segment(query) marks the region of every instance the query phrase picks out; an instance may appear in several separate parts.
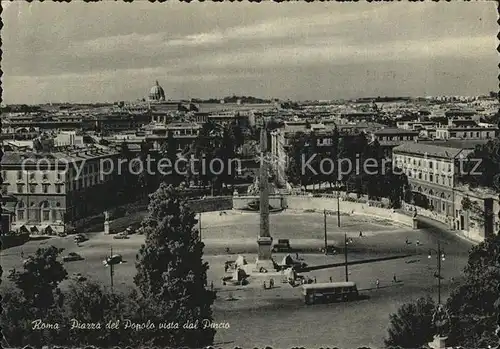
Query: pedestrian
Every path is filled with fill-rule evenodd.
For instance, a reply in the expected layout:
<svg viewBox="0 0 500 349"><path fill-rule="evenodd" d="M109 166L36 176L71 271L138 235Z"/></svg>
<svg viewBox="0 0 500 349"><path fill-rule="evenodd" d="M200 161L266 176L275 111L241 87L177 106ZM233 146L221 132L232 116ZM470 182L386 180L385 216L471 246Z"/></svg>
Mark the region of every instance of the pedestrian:
<svg viewBox="0 0 500 349"><path fill-rule="evenodd" d="M268 288L273 288L274 286L274 280L271 278L269 282L269 286L271 286Z"/></svg>
<svg viewBox="0 0 500 349"><path fill-rule="evenodd" d="M378 290L380 282L378 278L376 281L376 287Z"/></svg>
<svg viewBox="0 0 500 349"><path fill-rule="evenodd" d="M396 283L397 283L396 273L395 275L394 273L393 278L393 282Z"/></svg>
<svg viewBox="0 0 500 349"><path fill-rule="evenodd" d="M263 289L267 289L267 286L265 280L263 282Z"/></svg>
<svg viewBox="0 0 500 349"><path fill-rule="evenodd" d="M224 266L224 269L227 274L228 268L228 266L227 261Z"/></svg>
<svg viewBox="0 0 500 349"><path fill-rule="evenodd" d="M317 283L317 280L315 276L314 279L314 283Z"/></svg>
<svg viewBox="0 0 500 349"><path fill-rule="evenodd" d="M296 259L298 260L299 259L299 255L297 251L296 253Z"/></svg>
<svg viewBox="0 0 500 349"><path fill-rule="evenodd" d="M418 246L420 245L420 241L418 239L416 242L417 247Z"/></svg>
<svg viewBox="0 0 500 349"><path fill-rule="evenodd" d="M331 276L330 276L329 280L331 281L329 282L333 282L333 280Z"/></svg>
<svg viewBox="0 0 500 349"><path fill-rule="evenodd" d="M21 251L21 258L24 258L24 253L25 252Z"/></svg>
<svg viewBox="0 0 500 349"><path fill-rule="evenodd" d="M407 236L406 239L406 244L409 244L409 241Z"/></svg>
<svg viewBox="0 0 500 349"><path fill-rule="evenodd" d="M212 280L210 284L211 291L215 290L214 289L214 285Z"/></svg>
<svg viewBox="0 0 500 349"><path fill-rule="evenodd" d="M363 236L362 231L361 232L360 230L359 237L362 237Z"/></svg>

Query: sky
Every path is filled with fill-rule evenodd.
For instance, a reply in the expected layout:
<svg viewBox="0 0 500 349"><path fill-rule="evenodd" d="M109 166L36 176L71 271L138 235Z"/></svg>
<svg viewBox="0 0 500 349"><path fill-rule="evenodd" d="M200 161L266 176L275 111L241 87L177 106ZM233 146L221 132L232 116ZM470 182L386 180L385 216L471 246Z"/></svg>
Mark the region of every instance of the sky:
<svg viewBox="0 0 500 349"><path fill-rule="evenodd" d="M145 97L157 79L169 99L205 98L238 95L298 100L316 100L382 96L476 95L498 90L497 13L494 2L354 3L183 3L172 1L162 4L143 1L87 3L21 2L4 3L2 39L3 103L90 102L130 101Z"/></svg>

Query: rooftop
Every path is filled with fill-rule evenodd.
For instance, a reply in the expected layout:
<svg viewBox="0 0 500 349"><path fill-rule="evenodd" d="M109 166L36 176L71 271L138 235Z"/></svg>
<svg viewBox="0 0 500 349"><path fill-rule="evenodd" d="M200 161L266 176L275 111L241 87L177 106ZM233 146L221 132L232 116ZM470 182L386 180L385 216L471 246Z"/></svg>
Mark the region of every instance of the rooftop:
<svg viewBox="0 0 500 349"><path fill-rule="evenodd" d="M43 164L47 164L47 160L52 163L59 161L76 162L118 154L116 150L101 146L95 145L97 146L90 147L72 148L65 151L56 151L49 153L40 153L29 151L6 151L2 158L1 165L19 165L27 159L31 159L35 161L44 159ZM34 164L33 162L28 162L27 165Z"/></svg>
<svg viewBox="0 0 500 349"><path fill-rule="evenodd" d="M411 134L418 135L419 133L418 131L401 129L399 128L386 128L373 132L377 135L398 134Z"/></svg>
<svg viewBox="0 0 500 349"><path fill-rule="evenodd" d="M468 153L470 148L456 148L451 146L451 144L446 146L426 143L414 142L407 142L393 148L393 153L397 153L416 154L424 156L428 156L441 158L448 159L453 159L460 155L461 153L465 155Z"/></svg>
<svg viewBox="0 0 500 349"><path fill-rule="evenodd" d="M436 145L441 147L461 149L473 149L477 146L486 144L489 140L481 139L467 140L453 139L448 140L439 140L425 141L421 141L418 143Z"/></svg>

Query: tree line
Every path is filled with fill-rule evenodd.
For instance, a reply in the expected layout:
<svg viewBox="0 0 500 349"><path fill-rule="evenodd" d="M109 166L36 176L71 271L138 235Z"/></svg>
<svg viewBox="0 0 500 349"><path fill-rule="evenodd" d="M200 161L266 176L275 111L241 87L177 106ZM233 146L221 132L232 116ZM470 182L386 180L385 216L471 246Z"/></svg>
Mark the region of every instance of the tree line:
<svg viewBox="0 0 500 349"><path fill-rule="evenodd" d="M384 197L390 200L391 207L400 208L402 200L409 202L411 198L411 191L406 175L399 169L393 167L391 162L386 158L378 140L369 143L367 136L363 133L355 135L341 134L336 128L329 133L320 135L313 131L309 133L299 132L290 138L287 151L288 159L288 165L286 171L287 178L291 184L306 188L311 185L320 188L322 184L328 184L331 189L335 186L360 195L368 195L369 199L377 200Z"/></svg>

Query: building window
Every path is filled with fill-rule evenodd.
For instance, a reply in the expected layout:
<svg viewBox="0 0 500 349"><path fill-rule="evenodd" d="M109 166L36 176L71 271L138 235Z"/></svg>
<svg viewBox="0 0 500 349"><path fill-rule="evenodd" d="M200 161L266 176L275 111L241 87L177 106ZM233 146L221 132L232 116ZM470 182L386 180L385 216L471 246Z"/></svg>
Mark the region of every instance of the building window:
<svg viewBox="0 0 500 349"><path fill-rule="evenodd" d="M32 174L31 172L29 176L30 180L34 180L35 178L35 174L33 171Z"/></svg>
<svg viewBox="0 0 500 349"><path fill-rule="evenodd" d="M47 201L43 201L41 206L42 214L42 220L45 221L49 221L50 219L50 206L48 202Z"/></svg>
<svg viewBox="0 0 500 349"><path fill-rule="evenodd" d="M17 214L17 220L22 220L20 221L24 220L24 209L18 209Z"/></svg>
<svg viewBox="0 0 500 349"><path fill-rule="evenodd" d="M22 171L17 171L17 178L18 180L22 180L23 178L23 176Z"/></svg>
<svg viewBox="0 0 500 349"><path fill-rule="evenodd" d="M29 191L30 189L30 193L35 193L36 191L36 184L30 184L29 188L30 187Z"/></svg>
<svg viewBox="0 0 500 349"><path fill-rule="evenodd" d="M48 191L49 185L47 184L42 184L42 189L44 194L45 192L45 194L49 192Z"/></svg>
<svg viewBox="0 0 500 349"><path fill-rule="evenodd" d="M429 174L429 181L432 182L434 181L433 174Z"/></svg>
<svg viewBox="0 0 500 349"><path fill-rule="evenodd" d="M19 193L23 193L24 191L24 185L20 184L18 184L17 187L17 192Z"/></svg>
<svg viewBox="0 0 500 349"><path fill-rule="evenodd" d="M48 178L47 174L44 173L42 177L43 180L48 180Z"/></svg>
<svg viewBox="0 0 500 349"><path fill-rule="evenodd" d="M8 185L4 184L2 186L2 195L7 195L8 191Z"/></svg>
<svg viewBox="0 0 500 349"><path fill-rule="evenodd" d="M431 161L429 161L429 168L432 169L433 169L433 162ZM432 179L431 180L432 182Z"/></svg>
<svg viewBox="0 0 500 349"><path fill-rule="evenodd" d="M62 185L58 184L56 184L56 193L60 194L62 191Z"/></svg>

